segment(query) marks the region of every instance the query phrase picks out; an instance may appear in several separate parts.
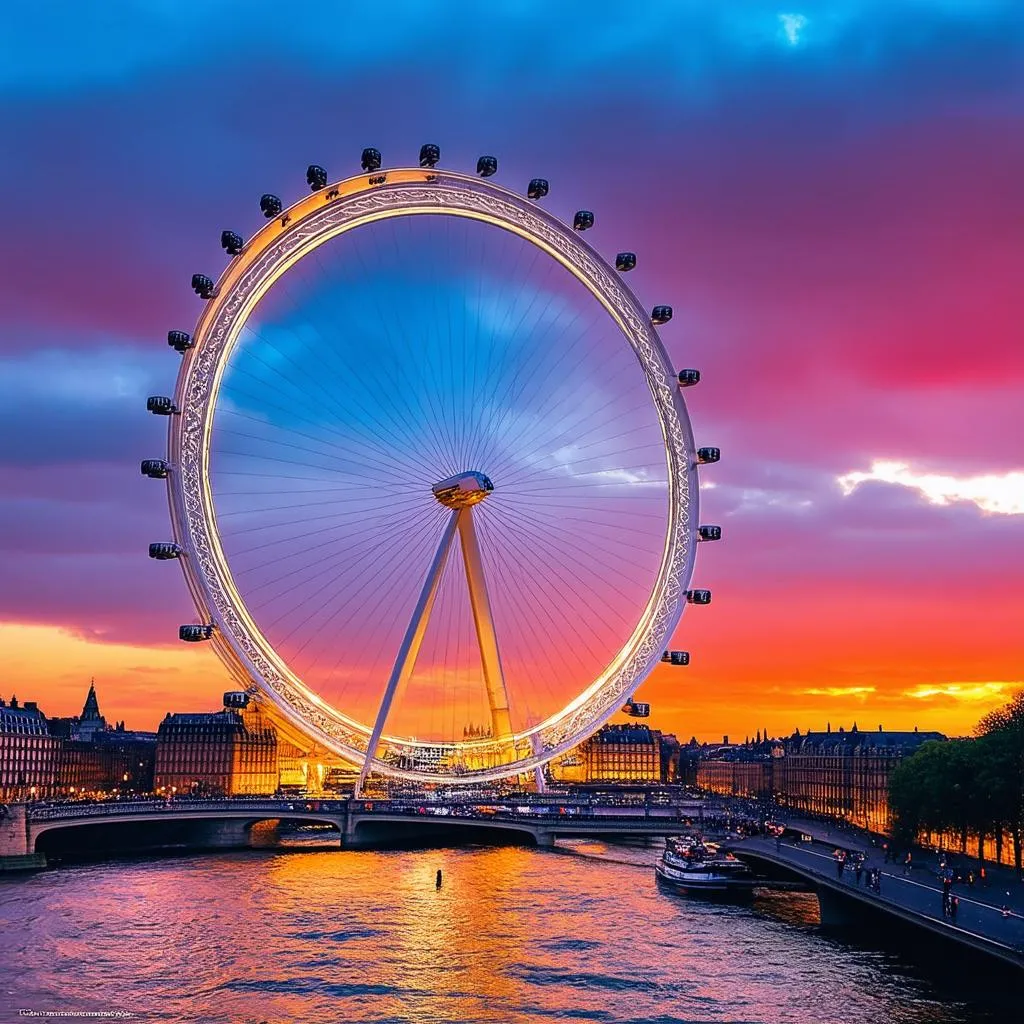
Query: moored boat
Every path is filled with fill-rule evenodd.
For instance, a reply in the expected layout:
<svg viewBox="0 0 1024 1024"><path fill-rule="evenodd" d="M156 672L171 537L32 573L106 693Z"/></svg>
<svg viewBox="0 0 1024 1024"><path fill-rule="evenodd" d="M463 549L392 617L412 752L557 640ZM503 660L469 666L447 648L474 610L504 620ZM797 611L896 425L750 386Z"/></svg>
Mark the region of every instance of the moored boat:
<svg viewBox="0 0 1024 1024"><path fill-rule="evenodd" d="M712 844L705 844L699 837L677 836L666 839L665 849L655 867L658 881L677 891L692 895L702 895L722 899L743 899L752 897L755 879L750 869L733 855L722 853Z"/></svg>

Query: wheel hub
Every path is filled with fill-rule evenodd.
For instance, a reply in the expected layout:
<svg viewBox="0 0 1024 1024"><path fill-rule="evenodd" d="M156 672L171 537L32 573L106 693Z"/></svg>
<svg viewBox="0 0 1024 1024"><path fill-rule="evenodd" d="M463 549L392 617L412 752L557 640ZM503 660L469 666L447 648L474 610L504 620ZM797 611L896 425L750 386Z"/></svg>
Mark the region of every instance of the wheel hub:
<svg viewBox="0 0 1024 1024"><path fill-rule="evenodd" d="M478 471L466 471L443 480L433 485L432 491L436 499L444 506L454 509L462 509L480 503L495 489L489 477Z"/></svg>

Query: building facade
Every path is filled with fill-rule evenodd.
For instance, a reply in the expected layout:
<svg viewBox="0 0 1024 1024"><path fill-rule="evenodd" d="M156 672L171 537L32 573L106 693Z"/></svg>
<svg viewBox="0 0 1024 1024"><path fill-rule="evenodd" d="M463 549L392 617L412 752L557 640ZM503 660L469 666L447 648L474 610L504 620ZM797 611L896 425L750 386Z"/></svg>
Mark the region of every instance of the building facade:
<svg viewBox="0 0 1024 1024"><path fill-rule="evenodd" d="M946 740L940 732L910 732L860 731L855 724L851 730L799 733L780 741L767 739L741 745L712 749L698 767L698 787L714 793L758 800L769 800L798 813L844 820L877 833L887 832L892 824L888 799L889 779L898 762L929 740Z"/></svg>
<svg viewBox="0 0 1024 1024"><path fill-rule="evenodd" d="M157 732L154 784L156 792L166 794L218 795L223 796L271 794L278 790L279 780L277 735L270 723L248 700L245 694L225 694L226 709L218 712L204 713L167 714Z"/></svg>
<svg viewBox="0 0 1024 1024"><path fill-rule="evenodd" d="M0 698L0 802L19 802L38 799L47 799L55 795L62 741L50 734L47 720L34 701L21 705L13 695L9 703Z"/></svg>

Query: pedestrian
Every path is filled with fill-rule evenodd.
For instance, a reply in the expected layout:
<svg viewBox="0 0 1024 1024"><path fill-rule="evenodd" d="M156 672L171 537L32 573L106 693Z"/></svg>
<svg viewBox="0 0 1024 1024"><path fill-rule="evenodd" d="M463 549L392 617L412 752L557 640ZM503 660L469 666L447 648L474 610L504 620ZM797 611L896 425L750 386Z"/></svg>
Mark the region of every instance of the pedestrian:
<svg viewBox="0 0 1024 1024"><path fill-rule="evenodd" d="M442 870L438 869L436 873L436 879L435 888L439 890L442 886Z"/></svg>
<svg viewBox="0 0 1024 1024"><path fill-rule="evenodd" d="M987 872L984 865L982 865L979 870L979 878L983 886L987 888L988 884Z"/></svg>
<svg viewBox="0 0 1024 1024"><path fill-rule="evenodd" d="M884 862L888 863L890 859L890 851L888 842L884 842L883 845Z"/></svg>
<svg viewBox="0 0 1024 1024"><path fill-rule="evenodd" d="M908 851L905 858L903 866L903 874L906 875L910 873L912 868L912 853Z"/></svg>
<svg viewBox="0 0 1024 1024"><path fill-rule="evenodd" d="M975 881L974 871L969 871L967 878L968 884L971 888L973 888Z"/></svg>
<svg viewBox="0 0 1024 1024"><path fill-rule="evenodd" d="M957 915L959 903L959 900L957 896L952 896L949 903L949 914L951 921L955 923Z"/></svg>

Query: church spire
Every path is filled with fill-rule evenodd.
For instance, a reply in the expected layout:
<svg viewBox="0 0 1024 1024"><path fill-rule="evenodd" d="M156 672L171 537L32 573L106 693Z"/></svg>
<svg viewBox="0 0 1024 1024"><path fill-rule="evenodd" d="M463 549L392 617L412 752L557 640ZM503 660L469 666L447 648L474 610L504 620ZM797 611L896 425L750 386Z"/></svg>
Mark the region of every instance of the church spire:
<svg viewBox="0 0 1024 1024"><path fill-rule="evenodd" d="M95 685L94 678L90 678L90 686L81 716L81 720L94 720L102 717L99 710L98 701L95 690Z"/></svg>

